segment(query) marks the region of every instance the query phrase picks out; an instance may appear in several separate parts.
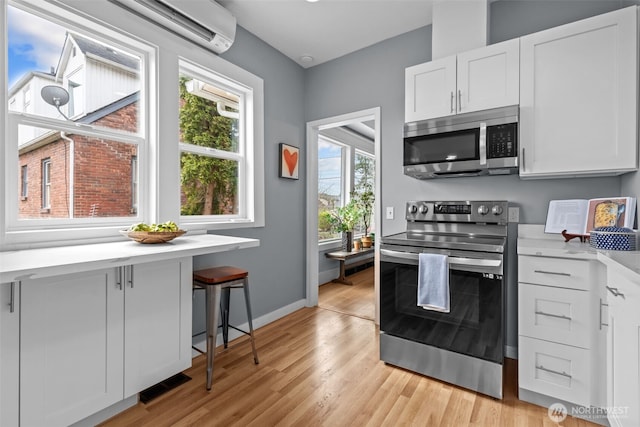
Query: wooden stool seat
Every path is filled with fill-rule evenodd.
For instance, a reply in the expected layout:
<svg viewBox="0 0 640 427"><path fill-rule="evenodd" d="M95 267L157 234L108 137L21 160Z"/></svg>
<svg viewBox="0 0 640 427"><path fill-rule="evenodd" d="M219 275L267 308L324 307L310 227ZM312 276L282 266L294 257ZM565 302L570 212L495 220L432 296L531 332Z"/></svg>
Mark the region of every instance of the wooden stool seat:
<svg viewBox="0 0 640 427"><path fill-rule="evenodd" d="M206 312L207 356L207 373L206 386L209 391L212 386L213 370L217 332L220 318L222 321L222 332L225 349L228 342L228 331L230 327L249 336L255 364L259 363L258 357L255 345L249 289L248 271L234 266L222 266L193 271L193 287L204 288L206 295ZM249 332L229 324L230 293L231 289L243 289L248 320Z"/></svg>
<svg viewBox="0 0 640 427"><path fill-rule="evenodd" d="M212 285L225 283L230 281L241 280L248 277L248 271L232 266L223 266L219 267L215 267L196 271L192 274L196 281Z"/></svg>

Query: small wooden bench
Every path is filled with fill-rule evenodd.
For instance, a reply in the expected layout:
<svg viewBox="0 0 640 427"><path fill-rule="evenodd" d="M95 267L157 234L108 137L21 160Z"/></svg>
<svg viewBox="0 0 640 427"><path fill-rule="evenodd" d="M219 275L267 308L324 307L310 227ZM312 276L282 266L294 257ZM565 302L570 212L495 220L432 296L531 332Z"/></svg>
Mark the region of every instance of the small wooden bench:
<svg viewBox="0 0 640 427"><path fill-rule="evenodd" d="M333 259L340 261L340 273L338 278L332 280L332 282L340 283L348 285L353 285L353 283L347 279L345 273L346 267L345 265L346 261L355 258L360 258L356 261L348 265L351 266L355 266L370 262L375 256L374 247L364 248L358 250L354 250L350 252L342 251L330 252L325 254L326 258Z"/></svg>

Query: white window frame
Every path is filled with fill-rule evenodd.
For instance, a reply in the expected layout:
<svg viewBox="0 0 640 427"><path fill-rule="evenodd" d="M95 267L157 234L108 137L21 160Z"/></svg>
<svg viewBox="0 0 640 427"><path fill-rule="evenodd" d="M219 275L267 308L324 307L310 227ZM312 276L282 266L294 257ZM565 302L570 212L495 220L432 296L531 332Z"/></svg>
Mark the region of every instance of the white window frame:
<svg viewBox="0 0 640 427"><path fill-rule="evenodd" d="M6 23L6 7L9 3L63 25L70 29L121 48L131 46L131 54L141 55L144 65L141 71L140 129L147 138L138 138L139 174L140 179L138 217L146 222L180 221L179 183L178 108L178 75L179 63L190 63L224 77L237 84L251 90L251 96L245 99L246 107L245 133L247 137L245 162L246 181L245 196L246 216L239 218L202 218L180 225L183 229L200 231L260 227L265 225L264 162L264 83L263 79L199 46L187 42L183 39L152 25L140 25L140 18L134 16L111 2L46 2L39 0L10 0L0 2L0 22ZM17 154L8 147L0 150L0 164L11 167L0 181L0 251L28 247L43 247L103 241L123 240L117 231L137 220L132 217L109 220L98 218L78 219L73 224L37 222L41 226L28 229L17 229L7 214L14 211L17 217L18 190ZM10 134L8 122L19 117L27 122L49 123L46 118L25 114L9 117L6 103L0 103L0 116L5 122L4 141L18 137ZM3 53L0 57L0 69L5 73L1 88L7 93L6 32L0 30ZM84 127L56 119L54 129L77 133L83 133ZM119 141L131 135L119 135Z"/></svg>
<svg viewBox="0 0 640 427"><path fill-rule="evenodd" d="M227 74L213 70L212 66L180 57L179 62L180 72L222 88L226 88L240 96L240 111L238 148L237 152L219 150L180 142L178 151L238 162L238 213L227 215L180 215L180 224L192 229L220 229L253 226L264 226L263 131L263 91L262 80L254 76L243 76L238 72ZM180 186L178 181L178 191L180 191Z"/></svg>
<svg viewBox="0 0 640 427"><path fill-rule="evenodd" d="M369 146L365 144L357 142L341 141L325 135L318 135L318 139L343 147L342 166L342 189L341 206L345 205L349 202L355 183L355 163L356 153L362 155L372 158L375 163L374 146L373 142ZM341 242L341 237L330 239L318 240L318 244L321 250L337 247L337 243Z"/></svg>
<svg viewBox="0 0 640 427"><path fill-rule="evenodd" d="M51 187L51 158L46 158L41 161L41 190L42 194L41 199L41 209L46 210L51 208L51 193L50 189Z"/></svg>
<svg viewBox="0 0 640 427"><path fill-rule="evenodd" d="M23 165L20 167L21 175L21 185L20 194L21 200L26 200L28 197L28 165Z"/></svg>
<svg viewBox="0 0 640 427"><path fill-rule="evenodd" d="M29 126L60 132L127 143L136 145L138 159L148 159L149 143L154 138L150 131L148 114L149 88L153 80L149 65L156 56L155 49L146 44L126 36L80 14L76 14L50 3L26 0L12 0L2 4L2 17L5 17L7 4L44 18L85 36L103 42L141 58L140 83L141 94L138 107L138 135L118 130L77 123L59 118L52 118L21 112L6 111L5 106L0 107L0 112L6 119L5 141L18 141L18 127ZM2 187L4 206L0 203L2 226L0 233L0 250L24 247L62 245L100 238L116 238L118 230L136 222L140 222L148 214L149 206L148 194L149 180L145 178L149 167L147 162L139 162L140 183L137 216L122 217L55 218L19 219L19 202L18 181L19 176L18 149L17 144L4 144L0 161L5 165L6 171ZM3 90L7 93L7 84L6 65L2 62L4 73ZM6 31L2 36L2 49L6 49Z"/></svg>

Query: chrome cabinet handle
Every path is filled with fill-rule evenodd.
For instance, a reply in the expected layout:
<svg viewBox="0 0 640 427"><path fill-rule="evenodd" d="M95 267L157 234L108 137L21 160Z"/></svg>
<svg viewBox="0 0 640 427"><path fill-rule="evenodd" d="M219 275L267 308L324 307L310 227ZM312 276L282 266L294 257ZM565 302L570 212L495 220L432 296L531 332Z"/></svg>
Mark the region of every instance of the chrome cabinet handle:
<svg viewBox="0 0 640 427"><path fill-rule="evenodd" d="M617 297L620 296L624 299L626 299L624 294L621 292L619 292L618 288L608 287L610 286L605 286L607 290L615 296Z"/></svg>
<svg viewBox="0 0 640 427"><path fill-rule="evenodd" d="M542 312L540 311L535 311L535 314L551 317L568 320L572 320L572 318L564 315L560 315Z"/></svg>
<svg viewBox="0 0 640 427"><path fill-rule="evenodd" d="M453 113L454 111L454 92L452 92L454 91L450 92L451 96L450 101L451 107L451 111L449 112Z"/></svg>
<svg viewBox="0 0 640 427"><path fill-rule="evenodd" d="M20 283L18 282L11 282L10 287L10 296L9 309L10 313L14 313L15 309L15 293L16 283Z"/></svg>
<svg viewBox="0 0 640 427"><path fill-rule="evenodd" d="M124 289L123 288L122 286L123 280L123 271L122 271L124 267L118 267L117 269L118 271L117 272L116 287L120 290Z"/></svg>
<svg viewBox="0 0 640 427"><path fill-rule="evenodd" d="M462 98L461 91L459 88L458 93L458 111L460 112L462 109Z"/></svg>
<svg viewBox="0 0 640 427"><path fill-rule="evenodd" d="M601 330L603 326L607 326L608 328L609 324L607 323L603 323L602 320L602 307L604 306L608 307L608 304L602 302L602 299L600 299L599 319L599 329Z"/></svg>
<svg viewBox="0 0 640 427"><path fill-rule="evenodd" d="M535 273L546 274L563 276L570 277L571 275L572 274L561 272L556 272L540 270L534 270Z"/></svg>
<svg viewBox="0 0 640 427"><path fill-rule="evenodd" d="M526 171L525 164L525 148L522 148L522 170L523 172Z"/></svg>
<svg viewBox="0 0 640 427"><path fill-rule="evenodd" d="M132 290L134 286L134 267L135 266L131 265L127 267L128 271L128 277L127 282Z"/></svg>
<svg viewBox="0 0 640 427"><path fill-rule="evenodd" d="M542 370L544 371L558 375L560 375L568 378L572 378L572 376L563 371L561 372L546 368L541 365L540 366L536 365L536 369Z"/></svg>

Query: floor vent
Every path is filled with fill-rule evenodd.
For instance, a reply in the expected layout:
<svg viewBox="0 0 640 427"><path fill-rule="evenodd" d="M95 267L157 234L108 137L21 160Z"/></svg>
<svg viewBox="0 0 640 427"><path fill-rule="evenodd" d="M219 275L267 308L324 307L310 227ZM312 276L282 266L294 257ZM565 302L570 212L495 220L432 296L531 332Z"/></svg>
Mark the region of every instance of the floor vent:
<svg viewBox="0 0 640 427"><path fill-rule="evenodd" d="M140 392L139 397L141 402L145 404L157 397L191 380L192 378L182 373L179 373L165 380Z"/></svg>

